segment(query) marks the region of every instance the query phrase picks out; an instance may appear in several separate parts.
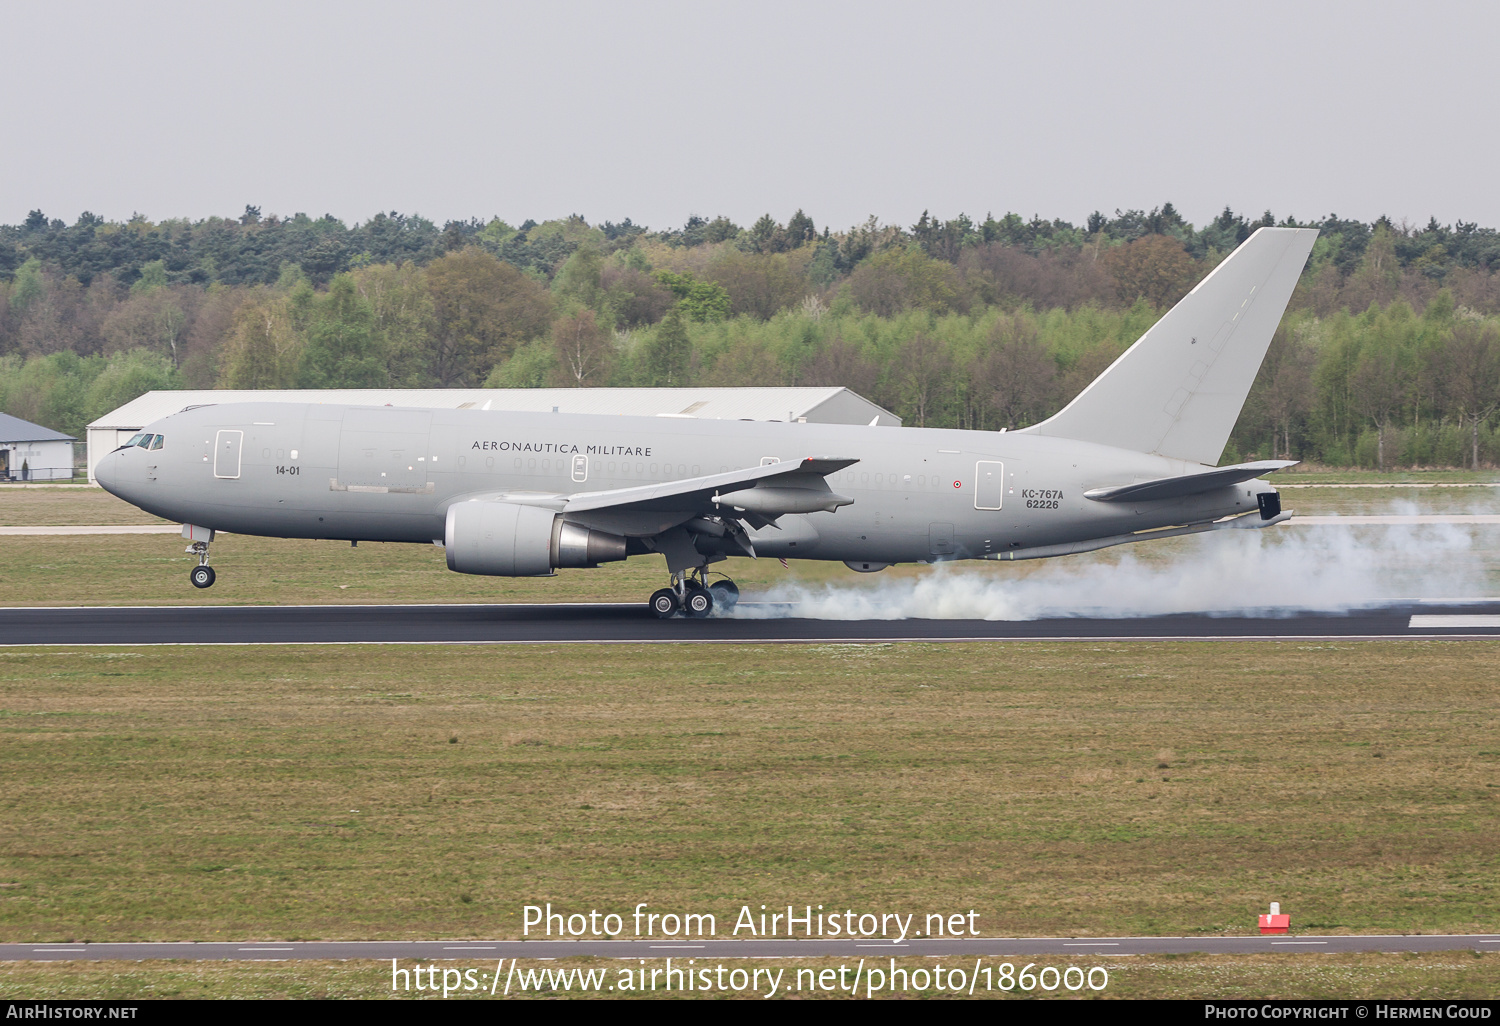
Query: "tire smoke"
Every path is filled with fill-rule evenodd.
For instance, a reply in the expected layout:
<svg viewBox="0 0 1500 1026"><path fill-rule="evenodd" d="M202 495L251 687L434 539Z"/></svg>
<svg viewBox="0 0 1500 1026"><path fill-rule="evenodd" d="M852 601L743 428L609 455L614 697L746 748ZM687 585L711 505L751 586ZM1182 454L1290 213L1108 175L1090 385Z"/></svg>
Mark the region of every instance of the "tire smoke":
<svg viewBox="0 0 1500 1026"><path fill-rule="evenodd" d="M746 599L732 613L739 618L1028 620L1061 617L1127 618L1182 613L1287 617L1302 611L1339 612L1419 598L1478 598L1495 592L1482 558L1500 546L1500 530L1470 525L1279 526L1261 531L1220 532L1032 563L957 562L935 565L918 577L904 577L873 584L780 585Z"/></svg>

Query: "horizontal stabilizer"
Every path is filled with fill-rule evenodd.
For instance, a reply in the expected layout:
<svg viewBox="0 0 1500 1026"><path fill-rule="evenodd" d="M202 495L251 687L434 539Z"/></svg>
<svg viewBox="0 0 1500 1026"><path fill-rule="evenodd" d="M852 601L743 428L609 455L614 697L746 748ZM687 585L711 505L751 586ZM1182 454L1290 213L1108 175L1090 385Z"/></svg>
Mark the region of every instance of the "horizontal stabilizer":
<svg viewBox="0 0 1500 1026"><path fill-rule="evenodd" d="M1258 477L1263 474L1293 466L1299 461L1268 460L1235 465L1203 472L1113 487L1092 489L1084 493L1085 498L1105 502L1135 502L1176 498L1203 493Z"/></svg>

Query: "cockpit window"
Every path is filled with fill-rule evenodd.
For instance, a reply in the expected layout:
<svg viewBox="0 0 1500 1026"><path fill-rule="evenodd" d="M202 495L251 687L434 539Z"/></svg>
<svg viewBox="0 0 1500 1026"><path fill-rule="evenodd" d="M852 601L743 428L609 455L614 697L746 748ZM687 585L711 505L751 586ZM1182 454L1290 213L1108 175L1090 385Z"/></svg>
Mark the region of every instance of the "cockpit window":
<svg viewBox="0 0 1500 1026"><path fill-rule="evenodd" d="M132 447L141 444L142 440L148 436L144 433L138 433L133 436L125 443L124 447Z"/></svg>
<svg viewBox="0 0 1500 1026"><path fill-rule="evenodd" d="M160 434L155 434L152 439L150 446L150 449L155 450L163 448L164 436Z"/></svg>

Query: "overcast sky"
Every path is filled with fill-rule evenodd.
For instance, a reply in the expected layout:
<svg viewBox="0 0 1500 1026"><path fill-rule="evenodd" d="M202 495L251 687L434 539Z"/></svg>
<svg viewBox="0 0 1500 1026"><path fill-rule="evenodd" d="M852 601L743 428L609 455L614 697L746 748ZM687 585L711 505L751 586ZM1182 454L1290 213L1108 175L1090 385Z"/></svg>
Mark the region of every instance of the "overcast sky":
<svg viewBox="0 0 1500 1026"><path fill-rule="evenodd" d="M801 206L819 224L843 229L871 216L909 226L925 208L942 217L1013 211L1082 222L1093 209L1148 208L1169 200L1198 225L1223 208L1281 216L1469 220L1500 228L1500 88L1494 74L1500 3L1187 3L709 3L300 2L82 3L0 0L0 58L7 75L0 157L0 223L18 223L33 207L71 223L84 209L110 218L236 216L251 202L268 214L329 213L353 223L384 209L447 218L634 220L659 229L720 212L745 225L766 211L783 221Z"/></svg>

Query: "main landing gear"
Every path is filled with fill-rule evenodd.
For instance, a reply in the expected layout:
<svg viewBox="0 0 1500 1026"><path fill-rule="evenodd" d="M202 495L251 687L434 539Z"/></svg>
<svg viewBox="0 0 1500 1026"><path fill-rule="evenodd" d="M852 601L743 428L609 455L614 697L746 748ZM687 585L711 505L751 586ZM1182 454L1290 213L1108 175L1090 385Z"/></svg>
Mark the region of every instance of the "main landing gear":
<svg viewBox="0 0 1500 1026"><path fill-rule="evenodd" d="M710 615L716 606L726 612L734 607L739 597L739 590L732 580L725 578L706 584L707 572L705 566L684 572L671 575L674 581L670 587L661 589L652 594L648 604L653 614L662 619L671 618L679 613L691 618L704 618Z"/></svg>
<svg viewBox="0 0 1500 1026"><path fill-rule="evenodd" d="M199 564L190 571L190 580L193 586L200 589L210 588L214 583L216 578L215 570L208 564L209 556L209 543L205 541L195 541L184 551L198 556Z"/></svg>

